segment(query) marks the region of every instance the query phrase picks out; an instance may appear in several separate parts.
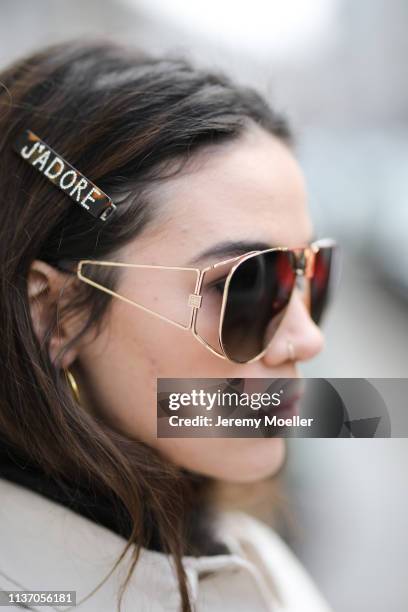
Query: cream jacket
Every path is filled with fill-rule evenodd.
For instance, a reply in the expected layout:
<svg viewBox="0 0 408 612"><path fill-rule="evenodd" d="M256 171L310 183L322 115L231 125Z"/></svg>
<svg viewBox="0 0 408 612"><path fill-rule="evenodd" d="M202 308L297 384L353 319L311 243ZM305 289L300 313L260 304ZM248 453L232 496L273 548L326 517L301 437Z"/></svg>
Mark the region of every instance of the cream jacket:
<svg viewBox="0 0 408 612"><path fill-rule="evenodd" d="M117 608L117 594L130 560L130 550L120 565L95 592L90 594L107 575L127 542L119 535L63 506L19 485L0 478L0 590L76 590L76 608L29 605L31 610L77 610L89 612L115 612ZM219 525L219 537L232 549L232 554L183 558L192 599L197 612L332 612L298 560L280 537L265 524L242 512L231 511L221 514ZM180 601L177 580L170 557L163 553L143 548L137 565L126 590L122 606L123 612L180 612ZM0 610L17 611L16 607L4 607Z"/></svg>

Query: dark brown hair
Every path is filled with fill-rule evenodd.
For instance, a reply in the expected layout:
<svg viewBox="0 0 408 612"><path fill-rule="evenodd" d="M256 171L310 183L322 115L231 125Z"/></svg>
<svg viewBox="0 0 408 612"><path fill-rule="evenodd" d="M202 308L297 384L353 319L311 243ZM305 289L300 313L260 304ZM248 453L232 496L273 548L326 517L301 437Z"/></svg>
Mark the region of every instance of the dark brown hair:
<svg viewBox="0 0 408 612"><path fill-rule="evenodd" d="M191 611L182 554L202 554L202 546L195 544L188 518L191 507L207 495L210 479L187 473L164 461L156 451L145 444L126 437L95 416L87 413L74 401L61 370L61 359L68 344L53 363L49 354L49 342L60 318L79 310L87 313L87 322L72 343L92 327L97 332L112 298L80 282L76 300L61 310L56 304L54 321L40 341L34 332L27 293L27 275L34 258L55 265L61 258L73 262L83 258L108 259L137 236L155 215L148 188L181 169L190 156L203 147L238 138L252 120L285 141L291 139L286 123L253 89L238 85L222 73L196 67L182 57L156 57L109 40L99 39L90 41L74 40L48 47L18 61L0 73L0 434L28 457L36 461L53 478L85 482L89 487L107 492L119 500L132 520L132 534L118 562L133 544L134 558L119 597L119 610L125 587L139 557L141 547L149 543L146 515L151 517L160 534L163 550L171 554L177 571L183 612ZM118 212L105 223L97 221L25 163L13 150L13 142L24 129L30 129L108 194L118 206ZM114 289L116 276L106 276L101 266L99 282Z"/></svg>

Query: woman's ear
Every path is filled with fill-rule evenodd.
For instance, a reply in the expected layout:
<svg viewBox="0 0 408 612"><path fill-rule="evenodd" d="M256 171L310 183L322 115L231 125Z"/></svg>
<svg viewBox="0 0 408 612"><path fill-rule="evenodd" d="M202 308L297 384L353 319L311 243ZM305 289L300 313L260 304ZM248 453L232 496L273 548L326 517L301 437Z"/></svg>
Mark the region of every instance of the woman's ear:
<svg viewBox="0 0 408 612"><path fill-rule="evenodd" d="M30 311L34 329L39 342L43 342L45 335L51 324L55 322L56 310L60 310L69 300L70 288L72 281L71 277L67 276L48 264L40 260L33 260L28 275L27 286ZM78 329L72 317L66 320L58 319L58 325L53 329L50 341L50 358L53 363L58 353L70 340ZM73 348L65 353L63 360L62 367L66 368L77 358L77 348Z"/></svg>

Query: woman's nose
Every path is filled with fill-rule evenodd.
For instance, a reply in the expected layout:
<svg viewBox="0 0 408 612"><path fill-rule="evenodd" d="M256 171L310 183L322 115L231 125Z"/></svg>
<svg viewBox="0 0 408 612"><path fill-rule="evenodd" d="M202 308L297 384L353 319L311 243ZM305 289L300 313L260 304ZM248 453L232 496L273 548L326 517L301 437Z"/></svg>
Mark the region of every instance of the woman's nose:
<svg viewBox="0 0 408 612"><path fill-rule="evenodd" d="M314 322L311 317L302 292L297 288L295 288L285 314L270 343L263 357L264 364L269 367L274 367L291 359L288 349L288 342L292 343L295 361L304 361L314 358L324 347L324 336L321 330Z"/></svg>

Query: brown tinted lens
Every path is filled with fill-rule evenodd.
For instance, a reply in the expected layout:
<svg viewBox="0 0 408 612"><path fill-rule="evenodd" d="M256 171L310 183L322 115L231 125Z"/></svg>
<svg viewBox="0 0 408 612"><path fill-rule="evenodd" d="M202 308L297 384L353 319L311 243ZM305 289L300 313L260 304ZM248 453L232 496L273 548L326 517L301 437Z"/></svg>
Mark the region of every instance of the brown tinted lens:
<svg viewBox="0 0 408 612"><path fill-rule="evenodd" d="M251 360L261 353L269 343L284 315L295 283L294 262L294 255L289 251L270 251L265 253L255 254L241 262L231 276L222 320L221 337L223 348L227 356L234 361L242 363Z"/></svg>
<svg viewBox="0 0 408 612"><path fill-rule="evenodd" d="M335 260L338 256L338 251L335 246L323 247L315 254L314 272L310 284L310 299L311 317L316 324L320 324L329 302L335 285Z"/></svg>

